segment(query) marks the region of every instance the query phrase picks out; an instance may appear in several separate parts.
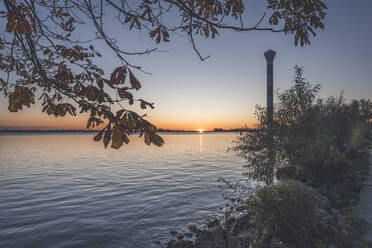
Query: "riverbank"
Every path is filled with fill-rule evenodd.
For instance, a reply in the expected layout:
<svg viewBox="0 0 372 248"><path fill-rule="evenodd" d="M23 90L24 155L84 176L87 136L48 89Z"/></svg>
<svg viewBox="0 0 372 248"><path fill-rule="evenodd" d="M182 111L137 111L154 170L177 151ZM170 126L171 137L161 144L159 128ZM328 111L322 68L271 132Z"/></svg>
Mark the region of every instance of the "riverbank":
<svg viewBox="0 0 372 248"><path fill-rule="evenodd" d="M372 188L362 187L364 181L366 186L372 185L372 177L366 178L371 165L371 150L366 148L353 153L353 154L342 162L342 167L351 168L331 179L327 183L312 189L320 201L320 203L316 210L320 217L319 221L327 231L324 237L323 247L341 248L352 247L368 247L371 237L371 229L363 219L359 217L357 212L358 206L362 206L363 212L362 217L367 218L372 218L372 205L370 204L372 197ZM246 213L236 217L225 218L214 222L209 228L201 230L192 230L196 237L194 241L184 240L182 236L178 236L178 240L173 240L168 243L168 248L207 248L211 247L218 248L263 247L262 244L264 228L254 225L256 217L253 212L247 211ZM279 241L277 244L269 247L286 247ZM247 206L243 205L239 206L239 210ZM362 237L366 231L368 231L363 240ZM271 225L266 223L265 226L268 227ZM238 212L235 208L232 212Z"/></svg>

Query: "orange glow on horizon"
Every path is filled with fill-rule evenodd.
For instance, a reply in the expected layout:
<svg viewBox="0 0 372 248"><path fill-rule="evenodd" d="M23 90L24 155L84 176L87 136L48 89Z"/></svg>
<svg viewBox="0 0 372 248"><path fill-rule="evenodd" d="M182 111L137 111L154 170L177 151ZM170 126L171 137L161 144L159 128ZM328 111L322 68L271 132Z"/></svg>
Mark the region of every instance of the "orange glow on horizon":
<svg viewBox="0 0 372 248"><path fill-rule="evenodd" d="M254 117L237 118L233 119L211 118L210 120L206 119L200 119L188 117L189 119L186 118L182 119L174 119L168 118L164 119L152 118L148 120L159 128L165 129L178 130L183 130L187 131L194 130L199 131L201 128L205 131L212 131L216 128L221 128L226 130L231 129L243 128L246 126L249 128L253 128L256 122Z"/></svg>
<svg viewBox="0 0 372 248"><path fill-rule="evenodd" d="M86 118L78 117L73 117L57 118L46 116L47 117L35 118L18 118L3 120L2 121L0 117L0 129L14 129L37 130L86 130ZM152 122L158 129L180 130L186 131L195 130L202 133L208 130L212 131L216 128L221 128L226 130L230 129L243 128L245 125L250 128L255 125L251 122L244 122L244 121L233 123L222 123L220 122L216 123L210 122L206 128L200 128L195 125L180 121L179 123L174 122L170 123L163 122L158 124L154 119ZM89 128L92 130L97 130L105 127L102 125L94 128Z"/></svg>
<svg viewBox="0 0 372 248"><path fill-rule="evenodd" d="M86 123L89 116L86 114L81 114L74 117L72 116L59 117L49 116L47 114L39 112L36 108L28 111L13 113L6 111L0 111L0 130L9 129L40 130L86 130ZM205 118L198 116L189 115L181 117L175 116L171 116L166 118L161 115L159 116L153 115L147 119L159 129L180 130L188 131L195 130L199 132L208 130L212 131L216 128L221 128L226 130L231 129L242 128L246 125L249 127L253 127L255 122L253 117L245 117L241 118L237 117L228 119L219 117L220 116L212 117L212 116ZM103 126L93 128L97 130L105 127Z"/></svg>

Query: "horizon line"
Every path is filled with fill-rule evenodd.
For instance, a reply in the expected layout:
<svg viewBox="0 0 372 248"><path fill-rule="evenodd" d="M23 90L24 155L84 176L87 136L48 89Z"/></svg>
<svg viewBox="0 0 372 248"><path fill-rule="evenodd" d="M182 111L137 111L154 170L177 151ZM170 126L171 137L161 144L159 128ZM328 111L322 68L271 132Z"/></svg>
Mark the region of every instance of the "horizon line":
<svg viewBox="0 0 372 248"><path fill-rule="evenodd" d="M34 129L14 128L2 128L1 130L0 128L0 132L98 132L101 130L97 129ZM237 128L227 129L219 128L215 128L211 130L203 130L203 132L236 132L244 130L250 130L255 128ZM194 130L174 129L168 129L160 128L156 131L159 132L201 132L198 130Z"/></svg>

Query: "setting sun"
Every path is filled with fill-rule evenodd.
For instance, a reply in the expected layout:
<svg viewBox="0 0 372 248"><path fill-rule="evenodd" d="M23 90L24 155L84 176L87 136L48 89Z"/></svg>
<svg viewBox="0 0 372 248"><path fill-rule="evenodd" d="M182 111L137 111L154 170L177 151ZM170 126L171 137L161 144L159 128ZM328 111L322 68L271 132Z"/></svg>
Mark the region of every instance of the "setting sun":
<svg viewBox="0 0 372 248"><path fill-rule="evenodd" d="M199 129L199 133L203 133L205 131L203 129Z"/></svg>

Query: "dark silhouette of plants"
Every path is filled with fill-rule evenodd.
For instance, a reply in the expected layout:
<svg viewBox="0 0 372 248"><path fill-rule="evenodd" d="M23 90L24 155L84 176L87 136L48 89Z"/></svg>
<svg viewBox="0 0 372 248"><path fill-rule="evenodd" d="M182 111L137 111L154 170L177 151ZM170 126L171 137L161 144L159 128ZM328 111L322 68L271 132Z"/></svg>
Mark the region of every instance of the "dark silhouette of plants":
<svg viewBox="0 0 372 248"><path fill-rule="evenodd" d="M299 180L309 185L315 186L323 183L347 169L343 163L346 157L349 157L359 149L367 144L370 138L369 133L369 128L372 118L372 103L368 100L353 100L347 104L342 95L338 97L330 97L326 99L321 99L317 97L320 90L320 85L313 86L303 78L303 69L296 65L295 70L294 86L277 95L277 100L274 111L273 133L262 131L252 132L243 132L237 139L231 150L246 161L247 176L258 181L272 184L275 177L282 178L287 178ZM265 107L256 106L256 114L258 122L257 130L265 130L267 125Z"/></svg>

